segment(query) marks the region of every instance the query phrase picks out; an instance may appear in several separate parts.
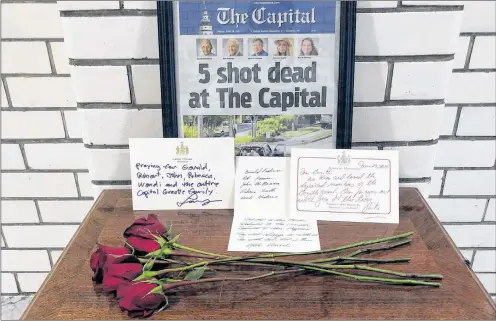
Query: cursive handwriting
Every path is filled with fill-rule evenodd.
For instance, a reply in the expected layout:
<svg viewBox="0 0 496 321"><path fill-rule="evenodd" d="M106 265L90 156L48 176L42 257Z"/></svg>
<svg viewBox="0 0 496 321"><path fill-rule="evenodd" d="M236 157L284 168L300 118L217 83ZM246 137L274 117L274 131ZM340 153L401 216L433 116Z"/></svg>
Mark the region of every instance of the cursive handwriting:
<svg viewBox="0 0 496 321"><path fill-rule="evenodd" d="M191 193L184 201L176 203L178 207L182 207L185 204L201 203L201 206L205 206L211 203L222 201L220 200L214 200L206 199L200 200L198 197L198 193Z"/></svg>

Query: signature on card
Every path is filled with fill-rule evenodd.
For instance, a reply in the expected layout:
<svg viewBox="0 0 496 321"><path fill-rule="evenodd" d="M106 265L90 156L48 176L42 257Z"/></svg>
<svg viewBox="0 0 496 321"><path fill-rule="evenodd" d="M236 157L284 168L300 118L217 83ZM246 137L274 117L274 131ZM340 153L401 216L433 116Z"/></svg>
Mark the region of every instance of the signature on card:
<svg viewBox="0 0 496 321"><path fill-rule="evenodd" d="M176 203L178 207L182 207L185 204L189 204L200 203L201 206L205 206L211 203L215 202L219 202L222 200L218 200L202 199L204 200L199 199L198 194L196 193L191 193L184 201Z"/></svg>

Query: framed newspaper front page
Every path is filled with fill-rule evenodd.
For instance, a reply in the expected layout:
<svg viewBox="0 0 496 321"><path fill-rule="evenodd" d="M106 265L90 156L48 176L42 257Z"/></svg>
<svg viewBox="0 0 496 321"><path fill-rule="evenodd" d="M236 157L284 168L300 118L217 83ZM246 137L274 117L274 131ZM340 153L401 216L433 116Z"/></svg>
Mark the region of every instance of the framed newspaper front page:
<svg viewBox="0 0 496 321"><path fill-rule="evenodd" d="M351 148L356 5L354 1L246 1L242 0L212 1L158 1L159 43L164 137L200 138L205 137L234 137L236 155L271 156L290 156L292 147L323 148Z"/></svg>

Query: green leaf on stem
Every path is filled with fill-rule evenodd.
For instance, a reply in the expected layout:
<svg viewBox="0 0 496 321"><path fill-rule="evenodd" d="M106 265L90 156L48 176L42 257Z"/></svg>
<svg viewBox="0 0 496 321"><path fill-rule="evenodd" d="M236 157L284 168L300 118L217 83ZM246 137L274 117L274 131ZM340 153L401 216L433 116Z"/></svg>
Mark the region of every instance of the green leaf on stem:
<svg viewBox="0 0 496 321"><path fill-rule="evenodd" d="M181 233L177 235L172 239L168 242L166 243L170 244L174 244L180 237Z"/></svg>
<svg viewBox="0 0 496 321"><path fill-rule="evenodd" d="M169 237L172 235L172 223L170 223L169 227L166 233L166 236Z"/></svg>
<svg viewBox="0 0 496 321"><path fill-rule="evenodd" d="M144 265L143 270L146 271L151 271L155 262L155 258L154 258L150 260Z"/></svg>
<svg viewBox="0 0 496 321"><path fill-rule="evenodd" d="M200 279L203 275L206 269L205 265L200 267L196 268L186 274L184 280L190 280L188 281L196 280Z"/></svg>

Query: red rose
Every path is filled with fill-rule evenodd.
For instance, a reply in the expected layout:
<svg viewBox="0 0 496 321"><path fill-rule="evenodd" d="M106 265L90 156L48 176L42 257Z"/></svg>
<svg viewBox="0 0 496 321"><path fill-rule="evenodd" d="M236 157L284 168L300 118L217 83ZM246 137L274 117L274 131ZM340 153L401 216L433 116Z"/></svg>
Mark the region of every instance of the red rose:
<svg viewBox="0 0 496 321"><path fill-rule="evenodd" d="M137 257L130 255L116 257L112 262L105 265L103 269L103 277L102 286L104 291L110 292L115 290L121 285L129 283L142 274L143 270L143 267Z"/></svg>
<svg viewBox="0 0 496 321"><path fill-rule="evenodd" d="M125 230L123 234L126 239L128 244L133 247L136 251L148 253L153 252L160 249L160 245L154 236L163 236L166 231L166 227L158 221L158 217L154 214L150 214L147 218L142 218L138 219L130 226Z"/></svg>
<svg viewBox="0 0 496 321"><path fill-rule="evenodd" d="M155 284L135 282L120 286L117 291L117 299L119 299L119 304L122 310L127 310L130 317L148 317L158 310L165 306L166 302L165 295L156 293L150 293L154 288L160 287Z"/></svg>
<svg viewBox="0 0 496 321"><path fill-rule="evenodd" d="M131 250L126 247L111 247L105 246L98 244L96 251L92 255L90 261L90 266L94 273L93 280L98 283L102 283L103 273L103 268L107 263L111 263L117 256L130 254Z"/></svg>

